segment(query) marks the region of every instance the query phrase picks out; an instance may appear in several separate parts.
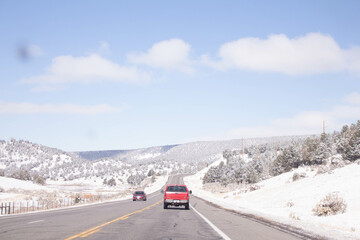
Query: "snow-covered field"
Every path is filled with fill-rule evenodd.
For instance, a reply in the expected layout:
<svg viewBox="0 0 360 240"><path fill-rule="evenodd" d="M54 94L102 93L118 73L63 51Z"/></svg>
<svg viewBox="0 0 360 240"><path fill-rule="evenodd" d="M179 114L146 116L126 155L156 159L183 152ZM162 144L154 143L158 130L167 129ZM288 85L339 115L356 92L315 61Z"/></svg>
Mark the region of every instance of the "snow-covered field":
<svg viewBox="0 0 360 240"><path fill-rule="evenodd" d="M152 182L150 177L145 179L139 186L133 186L126 184L119 184L114 187L105 186L97 182L76 180L72 181L53 181L48 184L43 186L27 181L4 177L0 177L0 203L15 203L15 208L21 208L20 202L24 208L25 205L30 209L37 209L46 202L52 201L57 207L64 206L65 202L74 201L74 197L78 194L84 200L88 200L89 196L93 196L96 201L81 201L79 205L88 204L93 204L98 202L124 200L132 198L132 193L136 190L144 190L148 195L159 190L164 186L168 179L168 175L164 176L158 176L155 178L155 182ZM59 205L60 201L63 205ZM17 212L22 212L21 209ZM74 205L72 203L68 205ZM52 204L51 208L54 208Z"/></svg>
<svg viewBox="0 0 360 240"><path fill-rule="evenodd" d="M360 164L353 163L342 168L335 169L331 173L317 174L317 169L306 167L300 168L263 181L256 184L261 189L250 191L248 186L235 186L224 188L217 184L202 184L202 178L210 166L206 168L194 175L186 177L184 181L193 192L193 194L199 197L215 203L228 209L232 209L242 213L251 214L284 224L300 228L304 231L314 233L332 239L360 239ZM329 216L315 216L312 210L328 193L335 193L344 199L347 205L345 213ZM306 177L293 182L293 176L295 172L300 173L305 173ZM211 165L217 165L226 159L220 159Z"/></svg>

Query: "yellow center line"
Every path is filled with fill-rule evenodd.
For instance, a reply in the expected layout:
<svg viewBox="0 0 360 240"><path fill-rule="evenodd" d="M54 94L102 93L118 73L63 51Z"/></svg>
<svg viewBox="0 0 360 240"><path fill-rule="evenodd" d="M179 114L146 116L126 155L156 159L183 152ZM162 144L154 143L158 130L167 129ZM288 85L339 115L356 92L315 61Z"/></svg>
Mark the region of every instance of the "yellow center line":
<svg viewBox="0 0 360 240"><path fill-rule="evenodd" d="M145 210L147 210L157 205L163 201L162 199L154 204L147 207L133 212L120 217L105 223L98 226L92 228L80 233L65 239L66 240L71 240L79 237L83 238L88 236L99 231L101 228L105 226L120 220L124 220L129 218L132 214L133 215L137 213L140 213Z"/></svg>
<svg viewBox="0 0 360 240"><path fill-rule="evenodd" d="M81 236L81 238L87 237L88 236L99 231L100 229L100 228L93 231Z"/></svg>

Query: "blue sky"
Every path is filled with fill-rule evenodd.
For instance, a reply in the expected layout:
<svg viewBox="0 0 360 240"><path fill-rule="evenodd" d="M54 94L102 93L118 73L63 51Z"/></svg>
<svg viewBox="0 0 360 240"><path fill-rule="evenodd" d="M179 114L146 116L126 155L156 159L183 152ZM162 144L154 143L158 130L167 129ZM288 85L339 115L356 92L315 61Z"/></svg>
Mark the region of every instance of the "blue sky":
<svg viewBox="0 0 360 240"><path fill-rule="evenodd" d="M128 149L203 140L210 140L321 133L324 119L327 132L337 130L344 124L353 123L360 119L360 32L357 27L360 22L360 1L109 1L8 1L0 0L0 139L23 139L69 151L85 150Z"/></svg>

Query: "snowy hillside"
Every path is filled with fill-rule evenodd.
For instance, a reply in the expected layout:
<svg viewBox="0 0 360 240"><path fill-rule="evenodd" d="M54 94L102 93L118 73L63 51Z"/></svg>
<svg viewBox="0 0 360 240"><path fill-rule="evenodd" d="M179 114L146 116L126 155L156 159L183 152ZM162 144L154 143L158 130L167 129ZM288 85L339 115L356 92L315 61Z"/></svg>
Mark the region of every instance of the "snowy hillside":
<svg viewBox="0 0 360 240"><path fill-rule="evenodd" d="M92 161L80 158L75 154L29 142L29 141L11 139L10 141L0 141L0 176L4 176L16 178L24 180L31 180L36 181L39 177L44 180L40 181L45 183L45 180L62 181L71 181L77 179L85 179L97 181L114 178L118 182L126 183L130 176L139 176L139 180L144 179L152 169L152 174L163 175L167 175L171 173L190 172L194 172L196 169L188 164L162 159L151 161L148 159L150 155L149 151L143 153L139 150L132 153L133 158L140 159L131 163L119 157L115 157L103 158ZM146 159L146 163L143 163L142 159ZM159 156L156 152L152 155ZM124 153L128 151L120 151Z"/></svg>
<svg viewBox="0 0 360 240"><path fill-rule="evenodd" d="M70 176L75 176L84 168L86 168L88 161L76 157L61 150L47 147L27 141L11 139L9 142L5 141L0 141L0 167L1 175L11 176L15 177L19 175L25 180L31 180L31 175L37 174L46 179L51 179L66 178Z"/></svg>
<svg viewBox="0 0 360 240"><path fill-rule="evenodd" d="M4 176L43 183L47 180L60 181L70 181L76 179L90 180L99 181L100 177L103 181L113 178L118 182L124 183L135 180L139 181L149 174L151 170L152 174L161 175L167 175L173 173L193 173L211 163L220 157L225 149L234 149L238 151L243 148L246 150L248 155L254 152L255 146L260 146L260 154L269 154L268 159L273 159L275 154L275 143L280 148L285 147L291 143L304 141L305 136L293 137L280 137L236 140L220 141L198 142L189 143L178 145L171 145L132 150L120 150L68 153L61 150L48 147L22 140L0 141L0 176ZM86 155L87 159L79 158ZM102 158L96 159L101 156Z"/></svg>
<svg viewBox="0 0 360 240"><path fill-rule="evenodd" d="M244 151L234 150L226 150L216 162L192 176L185 178L185 182L193 190L194 194L230 209L234 209L243 213L247 213L284 224L289 225L333 239L360 239L360 189L357 185L360 181L360 120L356 124L346 125L338 132L309 137L303 141L293 141L286 146L277 147L276 157L268 144L247 147Z"/></svg>
<svg viewBox="0 0 360 240"><path fill-rule="evenodd" d="M256 185L230 185L225 187L217 183L207 184L203 185L203 178L208 169L208 167L194 175L185 178L185 182L192 191L194 195L215 203L229 209L233 209L242 213L251 214L285 224L300 228L305 231L315 233L330 239L360 239L360 189L357 183L360 183L360 162L358 162L336 169L331 172L320 173L316 167L303 167L257 183ZM346 207L345 213L329 216L315 216L313 210L316 205L329 194L335 194L344 200ZM296 173L304 176L297 180L293 178ZM213 165L219 165L219 161Z"/></svg>

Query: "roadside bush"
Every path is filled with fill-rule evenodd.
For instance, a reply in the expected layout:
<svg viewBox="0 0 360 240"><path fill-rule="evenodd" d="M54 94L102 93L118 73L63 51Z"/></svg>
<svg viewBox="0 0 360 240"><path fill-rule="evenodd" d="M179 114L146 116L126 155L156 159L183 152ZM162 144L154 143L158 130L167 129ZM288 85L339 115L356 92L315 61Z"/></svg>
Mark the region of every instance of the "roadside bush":
<svg viewBox="0 0 360 240"><path fill-rule="evenodd" d="M128 177L127 182L132 185L138 185L145 179L145 175L141 174L136 174L138 175L132 175Z"/></svg>
<svg viewBox="0 0 360 240"><path fill-rule="evenodd" d="M300 217L298 216L293 212L292 211L289 215L289 218L296 220L300 220Z"/></svg>
<svg viewBox="0 0 360 240"><path fill-rule="evenodd" d="M347 205L343 199L336 194L334 193L330 193L332 194L329 194L318 203L313 209L314 215L319 216L324 216L335 215L339 213L344 213L346 210Z"/></svg>
<svg viewBox="0 0 360 240"><path fill-rule="evenodd" d="M5 192L4 188L0 187L0 192Z"/></svg>
<svg viewBox="0 0 360 240"><path fill-rule="evenodd" d="M317 175L328 173L331 173L331 169L327 166L319 166L316 174Z"/></svg>
<svg viewBox="0 0 360 240"><path fill-rule="evenodd" d="M255 191L260 189L262 187L258 185L251 185L250 187L250 191Z"/></svg>
<svg viewBox="0 0 360 240"><path fill-rule="evenodd" d="M81 198L80 194L76 194L75 199L74 200L75 204L80 203L82 199Z"/></svg>
<svg viewBox="0 0 360 240"><path fill-rule="evenodd" d="M15 172L9 177L17 179L21 180L25 180L26 181L31 180L31 176L29 172L26 170L20 170L22 171Z"/></svg>
<svg viewBox="0 0 360 240"><path fill-rule="evenodd" d="M306 173L294 173L292 178L293 182L306 177Z"/></svg>
<svg viewBox="0 0 360 240"><path fill-rule="evenodd" d="M44 185L45 185L46 181L45 178L36 174L33 176L33 182L37 184Z"/></svg>

